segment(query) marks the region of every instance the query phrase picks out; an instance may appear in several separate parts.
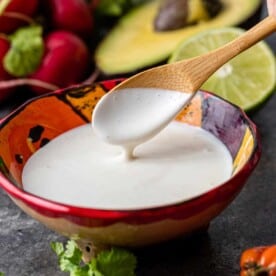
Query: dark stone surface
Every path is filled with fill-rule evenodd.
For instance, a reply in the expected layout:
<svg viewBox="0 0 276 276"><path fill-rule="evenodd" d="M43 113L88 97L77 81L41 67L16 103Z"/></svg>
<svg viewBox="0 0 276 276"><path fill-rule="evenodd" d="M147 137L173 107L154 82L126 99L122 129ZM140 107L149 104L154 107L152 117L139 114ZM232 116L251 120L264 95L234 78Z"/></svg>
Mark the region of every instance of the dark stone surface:
<svg viewBox="0 0 276 276"><path fill-rule="evenodd" d="M225 276L238 275L239 269L239 258L242 251L249 247L276 243L276 218L275 214L276 206L276 111L276 96L274 95L264 107L251 116L258 126L262 137L263 152L261 160L257 168L245 187L232 204L219 216L212 222L207 232L186 239L182 239L134 251L138 258L138 266L137 275L150 276L154 275L165 276L169 275L210 276ZM0 270L8 276L50 276L67 275L60 272L57 266L57 260L50 248L50 241L64 240L64 238L49 230L23 213L20 209L16 207L6 194L0 189ZM272 35L268 40L275 53L276 47L276 36ZM10 106L1 106L1 115L5 114L10 110ZM16 104L23 99L16 99Z"/></svg>

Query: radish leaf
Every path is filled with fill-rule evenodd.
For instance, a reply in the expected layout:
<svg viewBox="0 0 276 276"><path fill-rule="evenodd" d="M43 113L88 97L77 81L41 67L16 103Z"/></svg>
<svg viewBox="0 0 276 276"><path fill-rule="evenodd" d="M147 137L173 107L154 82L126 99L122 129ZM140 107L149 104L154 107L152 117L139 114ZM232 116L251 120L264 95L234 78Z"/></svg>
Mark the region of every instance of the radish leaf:
<svg viewBox="0 0 276 276"><path fill-rule="evenodd" d="M38 25L30 25L32 26L24 27L19 29L13 34L9 36L11 42L11 46L4 58L4 67L7 72L16 77L23 77L35 72L41 61L44 51L44 45L42 35L42 27Z"/></svg>

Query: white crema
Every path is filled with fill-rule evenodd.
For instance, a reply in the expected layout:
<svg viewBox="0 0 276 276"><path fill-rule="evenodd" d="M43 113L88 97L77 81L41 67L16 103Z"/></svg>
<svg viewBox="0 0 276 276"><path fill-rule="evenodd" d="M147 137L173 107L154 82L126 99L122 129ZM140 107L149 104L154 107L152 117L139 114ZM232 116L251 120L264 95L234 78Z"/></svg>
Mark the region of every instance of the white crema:
<svg viewBox="0 0 276 276"><path fill-rule="evenodd" d="M192 94L175 91L152 88L128 88L108 93L99 101L93 113L93 128L96 134L99 138L108 143L122 146L124 150L126 159L134 158L133 151L136 146L150 139L159 133L163 128L167 126L181 110L185 104L190 98Z"/></svg>
<svg viewBox="0 0 276 276"><path fill-rule="evenodd" d="M199 128L174 122L167 126L164 130L150 140L135 149L135 159L130 161L124 160L121 148L104 143L98 139L91 129L91 125L85 125L74 129L59 136L39 150L28 160L24 168L22 177L24 189L29 192L38 196L63 203L77 206L106 209L126 210L148 208L172 204L196 197L220 185L230 177L232 168L232 160L230 154L224 145L210 133ZM139 130L139 125L134 124Z"/></svg>

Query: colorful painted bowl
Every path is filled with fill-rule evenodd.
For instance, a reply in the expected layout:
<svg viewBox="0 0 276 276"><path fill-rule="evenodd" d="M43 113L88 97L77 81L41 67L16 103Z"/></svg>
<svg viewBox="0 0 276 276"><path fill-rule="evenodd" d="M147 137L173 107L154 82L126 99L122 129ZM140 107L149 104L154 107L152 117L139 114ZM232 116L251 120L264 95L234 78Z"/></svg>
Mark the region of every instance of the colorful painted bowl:
<svg viewBox="0 0 276 276"><path fill-rule="evenodd" d="M55 92L30 100L2 121L0 125L0 184L17 205L28 214L48 227L67 237L80 240L82 244L91 243L98 245L108 244L122 246L142 246L167 240L191 233L207 226L211 220L219 214L234 198L238 194L255 167L260 157L260 144L258 134L255 126L240 109L207 92L199 92L192 102L177 118L180 122L198 126L210 132L222 141L228 148L233 158L233 174L230 180L216 188L192 200L173 205L150 209L126 211L113 211L75 207L50 201L25 192L22 186L21 176L24 165L31 155L50 140L68 130L91 121L91 114L97 102L107 91L115 86L119 82L115 80L100 83L90 86L79 86Z"/></svg>

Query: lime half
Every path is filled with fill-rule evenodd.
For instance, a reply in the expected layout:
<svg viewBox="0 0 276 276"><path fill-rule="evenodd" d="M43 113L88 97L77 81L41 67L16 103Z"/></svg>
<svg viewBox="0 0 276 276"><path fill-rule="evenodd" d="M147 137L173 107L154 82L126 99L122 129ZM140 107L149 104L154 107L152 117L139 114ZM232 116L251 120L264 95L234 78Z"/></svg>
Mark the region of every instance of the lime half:
<svg viewBox="0 0 276 276"><path fill-rule="evenodd" d="M244 110L249 111L255 108L265 101L274 91L276 80L276 64L274 54L266 43L262 41L236 57L224 65L211 76L204 84L201 88L214 93L231 102L239 106ZM222 46L242 34L245 31L237 28L222 28L207 31L196 35L182 42L173 53L168 63L170 63L184 59L191 58L208 52Z"/></svg>

